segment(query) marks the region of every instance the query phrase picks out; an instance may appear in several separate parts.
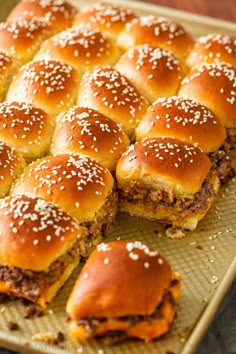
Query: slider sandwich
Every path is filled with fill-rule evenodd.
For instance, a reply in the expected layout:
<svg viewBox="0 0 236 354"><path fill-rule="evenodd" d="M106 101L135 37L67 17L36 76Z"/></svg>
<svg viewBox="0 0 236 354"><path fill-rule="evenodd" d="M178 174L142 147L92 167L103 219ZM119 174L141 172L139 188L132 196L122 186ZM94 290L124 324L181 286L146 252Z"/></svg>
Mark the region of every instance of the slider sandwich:
<svg viewBox="0 0 236 354"><path fill-rule="evenodd" d="M236 145L230 144L230 140L226 134L226 130L217 116L209 109L205 106L193 100L175 96L168 98L159 98L150 106L136 129L136 140L140 141L145 138L162 137L169 137L178 139L199 146L208 156L212 163L212 171L216 170L222 183L234 175L233 165L233 161L236 156Z"/></svg>
<svg viewBox="0 0 236 354"><path fill-rule="evenodd" d="M11 190L12 195L28 193L53 203L62 209L76 219L86 227L87 232L86 243L88 252L105 237L110 230L116 215L117 209L117 193L113 178L109 170L91 158L85 156L69 154L62 154L51 156L36 160L26 168Z"/></svg>
<svg viewBox="0 0 236 354"><path fill-rule="evenodd" d="M26 195L16 195L18 196L7 197L1 200L0 207L0 293L16 297L27 299L45 308L47 304L53 300L59 290L64 284L78 264L84 252L84 228L80 226L77 222L60 208L39 198Z"/></svg>
<svg viewBox="0 0 236 354"><path fill-rule="evenodd" d="M219 188L219 179L216 171L214 172L210 171L211 167L211 163L208 157L203 153L201 149L192 144L171 138L149 138L130 146L117 162L116 174L119 192L119 202L120 210L134 216L141 217L149 220L158 221L172 227L181 229L194 230L197 226L198 222L204 217L212 204Z"/></svg>
<svg viewBox="0 0 236 354"><path fill-rule="evenodd" d="M105 338L111 338L113 341L131 337L146 340L152 340L159 337L168 331L174 319L178 300L180 295L180 276L173 272L167 260L156 251L151 249L139 241L132 242L126 241L115 241L104 244L100 244L90 256L82 270L74 286L67 303L66 310L69 316L70 334L72 339L81 339L94 337Z"/></svg>

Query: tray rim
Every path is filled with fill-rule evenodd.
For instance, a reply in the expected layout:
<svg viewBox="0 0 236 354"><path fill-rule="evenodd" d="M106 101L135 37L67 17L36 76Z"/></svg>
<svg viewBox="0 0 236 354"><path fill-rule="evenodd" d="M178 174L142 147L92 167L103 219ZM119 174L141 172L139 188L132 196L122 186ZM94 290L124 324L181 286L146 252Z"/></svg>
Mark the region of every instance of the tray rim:
<svg viewBox="0 0 236 354"><path fill-rule="evenodd" d="M191 333L179 354L193 354L212 321L218 309L231 285L236 278L236 254L211 298L199 315L199 317ZM142 0L112 0L112 3L127 7L133 10L148 13L155 13L160 12L159 15L169 17L178 21L181 22L197 25L202 24L208 27L216 27L220 30L234 32L236 37L236 23L229 21L204 15L189 12L160 5L149 3ZM17 342L20 340L11 333L7 333L0 329L0 345L9 350L22 351L22 354L72 354L72 352L54 345L47 344L43 342L39 342L23 338L20 344ZM70 2L77 5L77 6L86 4L86 0L67 0ZM89 0L89 3L99 2L101 0ZM111 3L111 0L103 0L103 2ZM0 0L0 8L3 2L4 1Z"/></svg>

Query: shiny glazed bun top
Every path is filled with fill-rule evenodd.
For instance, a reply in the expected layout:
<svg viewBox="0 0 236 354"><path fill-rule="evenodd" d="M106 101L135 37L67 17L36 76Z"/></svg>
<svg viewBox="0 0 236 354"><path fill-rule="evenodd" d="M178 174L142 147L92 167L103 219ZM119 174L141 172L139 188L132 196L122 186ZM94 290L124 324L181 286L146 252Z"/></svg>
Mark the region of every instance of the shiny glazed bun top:
<svg viewBox="0 0 236 354"><path fill-rule="evenodd" d="M78 13L75 18L74 25L79 25L77 24L84 23L89 24L93 28L95 28L104 33L108 36L116 40L119 33L124 27L126 23L137 17L131 10L125 8L110 4L106 3L96 3L83 8Z"/></svg>
<svg viewBox="0 0 236 354"><path fill-rule="evenodd" d="M9 267L17 267L21 269L27 269L37 271L47 270L51 263L67 251L82 234L83 230L76 221L63 211L54 205L39 198L27 195L18 195L9 197L0 201L0 263Z"/></svg>
<svg viewBox="0 0 236 354"><path fill-rule="evenodd" d="M223 63L230 64L236 68L236 38L230 36L225 34L220 34L214 33L198 38L198 39L192 49L186 61L188 66L191 67L205 63Z"/></svg>
<svg viewBox="0 0 236 354"><path fill-rule="evenodd" d="M37 18L42 19L47 22L50 26L51 30L55 33L61 31L66 28L71 26L75 16L78 11L73 5L66 1L62 0L23 0L17 4L10 13L6 21L14 21L19 18L27 18L25 19Z"/></svg>
<svg viewBox="0 0 236 354"><path fill-rule="evenodd" d="M111 170L115 170L116 162L129 145L129 139L118 124L113 121L102 114L92 109L76 106L75 106L59 117L53 136L52 144L50 150L52 154L71 153L89 156L93 158L104 166Z"/></svg>
<svg viewBox="0 0 236 354"><path fill-rule="evenodd" d="M176 94L183 76L183 71L179 61L172 53L166 50L148 45L140 45L130 49L125 53L121 57L116 65L116 69L126 76L145 98L150 102L154 102L159 97L167 96L172 96Z"/></svg>
<svg viewBox="0 0 236 354"><path fill-rule="evenodd" d="M145 138L162 137L162 136L176 138L191 143L196 144L206 153L216 151L223 143L226 137L226 133L225 129L220 121L212 111L205 106L200 104L196 101L174 96L175 97L163 98L159 98L151 105L136 129L136 139L141 140Z"/></svg>
<svg viewBox="0 0 236 354"><path fill-rule="evenodd" d="M26 168L14 186L11 192L13 194L22 194L27 192L52 202L57 205L76 218L81 221L93 221L98 211L104 204L111 192L114 184L113 178L109 170L91 158L83 156L68 154L60 154L62 155L51 156L40 159L34 162Z"/></svg>
<svg viewBox="0 0 236 354"><path fill-rule="evenodd" d="M85 73L82 79L79 90L78 99L78 104L81 106L88 107L96 110L118 123L128 135L132 135L134 130L148 106L147 101L129 81L115 69L108 66L96 66L93 71Z"/></svg>
<svg viewBox="0 0 236 354"><path fill-rule="evenodd" d="M10 101L5 101L0 104L0 140L5 142L14 147L17 151L21 153L24 158L29 161L35 158L40 157L48 152L49 146L51 141L53 129L53 123L49 115L41 109L29 104L21 102Z"/></svg>
<svg viewBox="0 0 236 354"><path fill-rule="evenodd" d="M58 60L50 60L44 59L42 60L32 61L22 66L11 83L7 96L7 100L25 102L32 104L43 109L53 117L71 107L75 102L78 86L78 74L72 67Z"/></svg>
<svg viewBox="0 0 236 354"><path fill-rule="evenodd" d="M187 75L182 82L178 95L187 98L195 100L211 109L221 121L226 128L236 128L236 67L224 64L214 63L212 64L204 64L193 68Z"/></svg>
<svg viewBox="0 0 236 354"><path fill-rule="evenodd" d="M0 23L0 49L12 56L16 59L22 64L24 64L28 61L32 59L35 54L38 50L43 41L51 35L51 32L49 26L46 22L36 18L28 19L21 18L13 22L8 22Z"/></svg>
<svg viewBox="0 0 236 354"><path fill-rule="evenodd" d="M141 16L127 23L124 29L118 37L117 43L124 51L128 49L137 45L144 44L148 44L157 47L163 48L175 54L179 59L184 60L184 59L190 50L194 42L190 34L179 24L167 18L154 16L152 15L145 16Z"/></svg>
<svg viewBox="0 0 236 354"><path fill-rule="evenodd" d="M113 44L112 40L103 35L102 33L86 24L82 24L75 27L69 28L50 38L44 42L36 56L36 58L53 58L61 60L67 64L73 66L79 73L83 73L96 65L100 65L112 64L118 60L119 56L119 52L118 47Z"/></svg>
<svg viewBox="0 0 236 354"><path fill-rule="evenodd" d="M142 188L155 189L161 189L168 192L172 191L177 196L186 197L195 193L200 189L210 169L211 165L209 158L197 147L191 144L172 138L159 138L145 139L130 146L117 162L116 175L118 183L118 187L123 188L136 185Z"/></svg>
<svg viewBox="0 0 236 354"><path fill-rule="evenodd" d="M123 241L116 241L105 244L100 244L97 248L90 256L78 278L68 301L67 306L67 312L73 320L77 320L81 318L96 317L114 317L132 315L150 315L155 309L160 302L165 292L169 288L172 277L171 268L167 261L157 252L138 241L133 242Z"/></svg>

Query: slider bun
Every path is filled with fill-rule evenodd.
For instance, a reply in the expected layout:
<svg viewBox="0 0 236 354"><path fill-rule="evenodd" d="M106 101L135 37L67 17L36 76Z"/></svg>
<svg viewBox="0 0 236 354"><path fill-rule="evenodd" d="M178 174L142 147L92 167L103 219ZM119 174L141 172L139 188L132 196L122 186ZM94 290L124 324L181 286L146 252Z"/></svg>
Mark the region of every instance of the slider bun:
<svg viewBox="0 0 236 354"><path fill-rule="evenodd" d="M93 221L98 211L104 204L107 198L110 194L112 190L114 182L109 170L107 169L91 158L77 155L61 154L61 155L45 157L34 162L26 168L24 172L13 187L10 194L20 194L29 193L51 202L57 205L77 219L81 221Z"/></svg>
<svg viewBox="0 0 236 354"><path fill-rule="evenodd" d="M65 153L71 153L89 156L99 162L104 166L111 170L115 170L116 162L129 145L129 140L126 134L122 130L118 124L96 111L91 109L77 106L75 106L60 117L57 123L54 133L51 148L51 153L55 155Z"/></svg>
<svg viewBox="0 0 236 354"><path fill-rule="evenodd" d="M18 19L14 22L6 22L0 24L0 49L5 52L19 61L22 65L31 60L37 51L44 40L51 35L50 28L46 22L35 18L30 19Z"/></svg>
<svg viewBox="0 0 236 354"><path fill-rule="evenodd" d="M89 24L93 28L97 29L103 33L110 37L116 41L118 35L123 28L124 28L125 24L135 18L137 17L131 10L121 7L110 4L101 3L97 3L83 8L78 12L74 21L74 25L82 24L80 23Z"/></svg>
<svg viewBox="0 0 236 354"><path fill-rule="evenodd" d="M213 111L216 116L220 119L223 125L227 128L235 128L236 126L236 68L229 65L214 63L212 64L204 64L193 68L182 82L178 95L189 99L193 99L206 106Z"/></svg>
<svg viewBox="0 0 236 354"><path fill-rule="evenodd" d="M159 97L167 96L168 97L176 94L180 84L183 75L180 63L179 61L172 53L161 48L157 48L146 45L141 45L133 48L124 53L116 65L116 69L122 74L127 77L130 81L149 102L154 102Z"/></svg>
<svg viewBox="0 0 236 354"><path fill-rule="evenodd" d="M82 25L68 29L50 38L44 42L36 56L36 59L44 57L49 58L56 58L75 68L79 73L83 73L87 70L89 70L96 65L114 64L119 58L119 53L118 47L113 44L112 40L106 37L101 33L95 29L91 29L89 25L82 24Z"/></svg>
<svg viewBox="0 0 236 354"><path fill-rule="evenodd" d="M205 36L199 37L189 54L186 60L187 66L191 67L205 63L218 63L223 62L231 65L236 67L236 39L228 35L224 34L213 34L209 34Z"/></svg>
<svg viewBox="0 0 236 354"><path fill-rule="evenodd" d="M12 101L17 101L29 103L41 108L53 117L66 110L74 105L78 87L78 74L72 67L57 60L48 60L43 60L33 61L26 64L22 67L20 69L11 83L7 96L7 100Z"/></svg>
<svg viewBox="0 0 236 354"><path fill-rule="evenodd" d="M81 81L78 97L78 105L94 109L120 124L124 131L130 136L132 135L134 130L147 108L148 104L144 97L140 95L136 88L122 75L116 70L108 66L96 66L93 71L89 73L85 73Z"/></svg>
<svg viewBox="0 0 236 354"><path fill-rule="evenodd" d="M8 16L7 22L11 22L17 20L15 19L24 18L29 19L34 18L38 18L46 21L50 26L51 30L55 33L61 31L66 28L71 26L75 16L78 11L73 5L66 1L62 0L47 0L46 2L43 0L21 0L13 9Z"/></svg>
<svg viewBox="0 0 236 354"><path fill-rule="evenodd" d="M0 233L1 237L0 258L0 263L9 267L17 267L23 269L27 269L35 271L42 271L47 270L50 264L70 249L78 237L81 237L82 229L77 222L66 213L58 207L39 198L27 195L18 195L7 197L0 202Z"/></svg>
<svg viewBox="0 0 236 354"><path fill-rule="evenodd" d="M184 59L190 50L194 42L190 34L179 24L169 19L162 17L158 17L151 15L146 16L141 16L130 21L121 32L118 37L117 44L125 51L132 47L142 44L148 44L155 47L159 47L168 50L176 55L179 59L184 60Z"/></svg>
<svg viewBox="0 0 236 354"><path fill-rule="evenodd" d="M0 198L4 197L9 191L13 182L22 171L23 170L25 166L25 162L23 158L20 153L16 152L14 148L11 147L4 142L0 140Z"/></svg>
<svg viewBox="0 0 236 354"><path fill-rule="evenodd" d="M5 53L0 50L0 102L4 100L9 86L12 79L12 78L17 71L19 67L19 63L12 57Z"/></svg>
<svg viewBox="0 0 236 354"><path fill-rule="evenodd" d="M21 102L10 102L7 101L0 103L0 139L13 147L28 161L41 157L47 153L48 151L52 136L53 130L53 123L49 115L41 109L29 104Z"/></svg>
<svg viewBox="0 0 236 354"><path fill-rule="evenodd" d="M226 131L219 119L215 116L213 112L206 107L192 100L184 99L180 97L172 97L168 98L160 98L151 105L136 129L136 138L138 141L146 138L160 137L162 136L175 138L190 143L196 144L206 153L216 151L223 143L226 137Z"/></svg>
<svg viewBox="0 0 236 354"><path fill-rule="evenodd" d="M173 138L158 137L151 139L146 139L131 146L127 150L118 161L116 171L116 175L119 188L123 189L127 187L137 185L142 188L146 188L154 190L159 189L167 191L171 191L177 196L185 197L190 196L198 191L201 187L210 169L211 165L209 158L197 147L193 145Z"/></svg>
<svg viewBox="0 0 236 354"><path fill-rule="evenodd" d="M149 315L154 312L157 306L160 302L165 292L169 288L172 277L171 267L163 257L140 242L115 241L104 244L100 244L97 248L90 256L82 270L74 286L67 303L66 310L72 320L78 320L82 318L97 317L115 317L131 315Z"/></svg>

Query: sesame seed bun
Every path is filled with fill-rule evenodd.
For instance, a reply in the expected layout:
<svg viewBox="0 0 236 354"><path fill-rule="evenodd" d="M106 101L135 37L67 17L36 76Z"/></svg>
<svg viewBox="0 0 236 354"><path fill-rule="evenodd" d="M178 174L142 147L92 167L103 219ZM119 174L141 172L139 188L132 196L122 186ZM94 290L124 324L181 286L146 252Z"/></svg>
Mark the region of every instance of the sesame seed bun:
<svg viewBox="0 0 236 354"><path fill-rule="evenodd" d="M226 128L236 128L236 69L229 65L214 63L212 64L204 64L193 68L182 82L178 95L186 98L195 100L211 109L221 121Z"/></svg>
<svg viewBox="0 0 236 354"><path fill-rule="evenodd" d="M48 152L51 141L53 130L53 123L49 115L43 111L43 110L32 105L21 102L10 102L6 101L1 103L0 104L0 140L1 140L15 148L23 156L26 161L30 161L43 156Z"/></svg>
<svg viewBox="0 0 236 354"><path fill-rule="evenodd" d="M12 79L12 78L19 68L19 63L13 58L0 50L0 102L4 100L7 93L8 88Z"/></svg>
<svg viewBox="0 0 236 354"><path fill-rule="evenodd" d="M156 330L154 323L155 319L149 322L149 328L144 331L140 331L140 323L127 325L126 316L150 316L163 301L164 294L170 290L172 279L177 276L171 271L169 263L156 251L149 248L145 245L138 241L133 242L125 241L115 241L104 244L100 244L97 248L90 256L82 270L74 286L67 303L66 310L70 317L71 331L72 338L77 338L90 337L94 335L103 335L112 330L118 330L124 333L128 337L136 337L144 339L148 339L155 338L168 331L170 325L174 318L175 309L170 311L171 317L168 326L163 329L163 323L159 323L159 330ZM98 325L96 329L89 334L85 327L79 320L93 319L95 317L98 321ZM180 284L172 301L172 304L178 301L180 290ZM99 318L103 318L103 323L99 324ZM162 321L164 317L168 314L163 314ZM97 275L99 271L100 276Z"/></svg>
<svg viewBox="0 0 236 354"><path fill-rule="evenodd" d="M55 33L61 31L66 28L71 26L75 16L78 11L73 5L66 1L62 0L23 0L17 4L10 13L7 18L7 21L10 22L14 21L19 18L31 19L32 18L38 18L46 21L50 26L51 31Z"/></svg>
<svg viewBox="0 0 236 354"><path fill-rule="evenodd" d="M89 25L82 24L82 25L68 29L50 38L44 42L36 56L36 59L45 57L58 59L73 67L81 74L97 65L114 64L118 59L120 53L118 47L113 44L112 40L106 37L96 29L92 29Z"/></svg>
<svg viewBox="0 0 236 354"><path fill-rule="evenodd" d="M191 67L205 63L223 63L230 64L236 68L236 39L228 35L215 33L213 34L209 34L205 36L201 36L196 42L189 54L186 60L187 66Z"/></svg>
<svg viewBox="0 0 236 354"><path fill-rule="evenodd" d="M72 67L57 60L48 60L43 60L33 61L26 64L22 67L20 69L11 83L7 96L7 101L18 101L32 104L44 110L53 117L70 108L75 102L78 86L78 74Z"/></svg>
<svg viewBox="0 0 236 354"><path fill-rule="evenodd" d="M44 307L53 300L59 290L64 284L78 264L80 259L85 231L77 222L66 213L54 205L39 198L35 198L28 195L19 195L6 198L0 202L0 265L1 271L0 292L16 297L25 298Z"/></svg>
<svg viewBox="0 0 236 354"><path fill-rule="evenodd" d="M2 141L0 141L0 198L4 197L9 191L13 182L22 171L23 170L25 166L25 162L23 158L20 153L16 152L16 150L8 145Z"/></svg>
<svg viewBox="0 0 236 354"><path fill-rule="evenodd" d="M179 59L184 60L184 59L190 50L194 42L190 34L186 32L184 28L179 24L169 19L162 17L158 17L151 15L146 16L141 16L127 23L123 31L122 30L118 37L117 43L123 51L125 51L132 47L142 44L148 44L155 47L159 47L168 50L176 55Z"/></svg>
<svg viewBox="0 0 236 354"><path fill-rule="evenodd" d="M76 155L64 154L46 157L34 162L26 168L24 172L11 190L11 194L19 194L28 193L40 197L57 205L77 219L81 221L90 221L94 220L99 210L104 204L107 198L112 191L114 182L109 170L104 167L92 159L88 157Z"/></svg>
<svg viewBox="0 0 236 354"><path fill-rule="evenodd" d="M89 156L97 161L110 170L115 170L116 162L129 145L129 140L126 134L122 130L118 124L93 109L75 106L67 112L63 114L57 122L53 136L52 143L50 150L53 155L65 153L71 153Z"/></svg>
<svg viewBox="0 0 236 354"><path fill-rule="evenodd" d="M226 131L219 119L215 116L213 112L206 107L193 100L190 100L179 97L172 97L168 98L160 98L151 105L136 129L136 139L139 141L145 138L162 137L170 137L182 140L186 142L196 144L206 153L216 151L223 143L226 137Z"/></svg>
<svg viewBox="0 0 236 354"><path fill-rule="evenodd" d="M100 3L95 3L97 4L90 5L81 9L76 16L74 22L74 26L82 23L89 24L93 28L97 29L103 33L110 37L116 41L118 35L120 31L124 28L125 24L137 17L131 10L118 6L110 4Z"/></svg>
<svg viewBox="0 0 236 354"><path fill-rule="evenodd" d="M53 261L59 257L69 249L71 248L77 238L81 237L82 229L76 221L61 209L53 204L36 197L28 195L18 195L7 197L1 201L0 206L1 243L0 252L0 263L12 267L18 267L22 269L26 269L36 271L42 271L47 269Z"/></svg>
<svg viewBox="0 0 236 354"><path fill-rule="evenodd" d="M51 35L50 28L46 22L35 18L30 19L19 19L14 22L4 22L0 24L0 49L12 56L22 65L31 60L35 54L39 49L44 40Z"/></svg>
<svg viewBox="0 0 236 354"><path fill-rule="evenodd" d="M134 129L140 120L147 108L148 104L144 97L140 95L136 88L122 75L116 70L108 66L96 66L92 72L84 74L80 85L77 103L81 106L88 107L96 110L118 123L130 137L133 133Z"/></svg>
<svg viewBox="0 0 236 354"><path fill-rule="evenodd" d="M123 75L127 77L130 81L148 101L152 103L159 97L167 96L168 97L176 94L183 76L182 68L178 59L170 52L160 48L157 48L146 45L141 45L132 48L122 55L115 67Z"/></svg>
<svg viewBox="0 0 236 354"><path fill-rule="evenodd" d="M206 214L213 202L220 185L218 176L216 172L210 173L211 162L207 156L196 146L176 139L163 137L165 138L160 138L146 139L131 146L121 157L118 161L116 171L117 182L120 194L119 203L120 210L132 216L136 216L150 220L155 220L171 226L189 230L194 230L199 222ZM179 237L177 233L175 237Z"/></svg>

